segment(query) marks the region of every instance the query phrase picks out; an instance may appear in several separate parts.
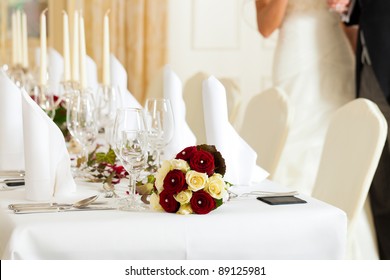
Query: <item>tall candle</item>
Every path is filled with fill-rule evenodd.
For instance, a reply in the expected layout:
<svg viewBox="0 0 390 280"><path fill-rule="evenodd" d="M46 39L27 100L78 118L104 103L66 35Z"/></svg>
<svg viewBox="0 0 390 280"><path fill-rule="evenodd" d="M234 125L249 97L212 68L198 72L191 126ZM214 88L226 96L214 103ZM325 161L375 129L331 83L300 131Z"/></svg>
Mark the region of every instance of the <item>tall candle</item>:
<svg viewBox="0 0 390 280"><path fill-rule="evenodd" d="M17 59L17 64L22 64L22 33L21 18L21 14L20 10L17 10L16 15L16 33L17 43L16 47Z"/></svg>
<svg viewBox="0 0 390 280"><path fill-rule="evenodd" d="M46 85L47 81L47 74L46 70L47 66L47 49L46 28L46 18L45 14L47 10L46 8L41 14L40 19L40 48L41 46L40 55L40 84L42 85Z"/></svg>
<svg viewBox="0 0 390 280"><path fill-rule="evenodd" d="M104 18L104 22L103 49L103 67L102 71L103 71L102 83L107 86L110 85L110 45L109 24L109 19L108 15L110 11L108 10L105 15Z"/></svg>
<svg viewBox="0 0 390 280"><path fill-rule="evenodd" d="M64 81L68 81L71 79L70 75L70 58L69 39L69 24L67 12L63 11L63 46L64 66L64 78L63 76Z"/></svg>
<svg viewBox="0 0 390 280"><path fill-rule="evenodd" d="M26 14L24 11L22 14L22 64L24 68L28 68L29 64L28 51L28 38L27 23L27 19Z"/></svg>
<svg viewBox="0 0 390 280"><path fill-rule="evenodd" d="M16 18L16 14L14 11L12 14L12 64L15 66L18 62L17 55L18 57L17 50L17 29Z"/></svg>
<svg viewBox="0 0 390 280"><path fill-rule="evenodd" d="M84 20L83 16L80 15L80 62L80 80L81 88L83 89L87 88L86 68L86 50L85 35Z"/></svg>
<svg viewBox="0 0 390 280"><path fill-rule="evenodd" d="M79 16L78 11L75 11L73 17L74 17L73 36L73 47L72 52L73 50L72 59L72 80L76 82L79 81L79 31Z"/></svg>

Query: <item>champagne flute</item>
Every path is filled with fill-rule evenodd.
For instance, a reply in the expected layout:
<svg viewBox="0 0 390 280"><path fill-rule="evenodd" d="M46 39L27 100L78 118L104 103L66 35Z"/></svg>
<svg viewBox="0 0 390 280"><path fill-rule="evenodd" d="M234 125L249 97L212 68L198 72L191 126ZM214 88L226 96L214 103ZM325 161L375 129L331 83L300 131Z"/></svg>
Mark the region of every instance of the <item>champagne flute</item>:
<svg viewBox="0 0 390 280"><path fill-rule="evenodd" d="M145 106L145 116L147 129L148 133L149 143L152 149L156 156L156 162L158 167L160 167L161 159L160 159L164 149L168 144L172 140L174 132L174 118L172 108L169 99L161 98L147 98Z"/></svg>

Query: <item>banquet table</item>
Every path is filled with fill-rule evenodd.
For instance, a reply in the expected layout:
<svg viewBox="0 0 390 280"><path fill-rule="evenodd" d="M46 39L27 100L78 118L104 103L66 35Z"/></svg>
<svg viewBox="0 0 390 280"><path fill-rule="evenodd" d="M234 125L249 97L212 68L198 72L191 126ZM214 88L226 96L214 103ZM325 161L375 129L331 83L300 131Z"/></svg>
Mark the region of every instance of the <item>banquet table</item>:
<svg viewBox="0 0 390 280"><path fill-rule="evenodd" d="M50 213L16 214L7 208L10 203L26 202L24 188L0 191L0 259L78 259L152 259L156 260L171 259L266 259L270 260L287 259L344 259L347 231L347 216L342 210L310 197L297 195L308 203L289 205L269 205L257 200L255 196L233 198L217 209L206 215L180 215L154 211L132 212L116 210ZM63 201L73 201L101 191L98 185L78 182L77 192ZM250 187L233 187L233 191L242 192L260 190L285 191L284 187L267 180Z"/></svg>

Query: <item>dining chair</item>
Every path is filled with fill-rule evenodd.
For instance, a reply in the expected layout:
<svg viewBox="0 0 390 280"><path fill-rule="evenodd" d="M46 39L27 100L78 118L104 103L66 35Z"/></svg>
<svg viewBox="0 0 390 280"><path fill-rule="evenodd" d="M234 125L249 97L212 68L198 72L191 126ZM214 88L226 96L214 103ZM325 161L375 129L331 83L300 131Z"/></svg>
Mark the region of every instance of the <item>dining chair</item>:
<svg viewBox="0 0 390 280"><path fill-rule="evenodd" d="M346 212L348 219L348 238L350 242L353 236L356 223L360 214L362 213L364 204L368 196L368 192L381 155L387 134L387 124L385 119L376 104L366 99L359 98L348 103L336 111L331 120L326 136L318 172L313 191L312 196L318 199L333 205L341 209ZM350 243L350 246L355 246Z"/></svg>
<svg viewBox="0 0 390 280"><path fill-rule="evenodd" d="M186 104L187 111L186 118L187 122L196 136L198 144L206 143L205 124L203 109L202 88L202 84L210 75L204 72L198 72L193 75L185 82L183 90L183 97ZM242 98L238 84L234 79L223 77L218 79L224 87L226 92L227 105L229 122L236 128L238 125L238 118L242 102Z"/></svg>
<svg viewBox="0 0 390 280"><path fill-rule="evenodd" d="M288 97L281 88L273 87L251 98L246 109L240 131L240 134L257 153L257 164L267 170L270 174L271 179L278 164L287 138L288 132L292 117L292 111L288 104Z"/></svg>

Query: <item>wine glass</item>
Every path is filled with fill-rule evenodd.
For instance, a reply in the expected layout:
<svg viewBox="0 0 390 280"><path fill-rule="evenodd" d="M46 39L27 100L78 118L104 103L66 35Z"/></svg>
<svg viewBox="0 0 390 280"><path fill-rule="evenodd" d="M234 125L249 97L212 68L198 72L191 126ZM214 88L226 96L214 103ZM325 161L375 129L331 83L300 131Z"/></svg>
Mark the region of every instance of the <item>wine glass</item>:
<svg viewBox="0 0 390 280"><path fill-rule="evenodd" d="M129 174L129 194L126 199L126 204L119 208L122 210L142 210L146 207L142 205L136 194L136 181L140 173L145 167L147 160L147 149L148 145L147 140L147 132L144 130L126 130L122 132L122 138L120 144L119 151L120 159L124 167Z"/></svg>
<svg viewBox="0 0 390 280"><path fill-rule="evenodd" d="M160 167L161 160L160 159L164 149L168 144L172 140L174 132L174 120L172 108L169 99L161 98L148 98L146 102L144 110L145 110L146 127L147 127L149 143L152 149L156 156L156 162L158 167Z"/></svg>
<svg viewBox="0 0 390 280"><path fill-rule="evenodd" d="M79 142L82 147L81 160L82 160L81 169L85 168L88 158L88 147L92 145L96 139L98 133L96 124L95 115L95 106L92 94L89 90L78 90L72 92L67 101L67 127L71 135Z"/></svg>
<svg viewBox="0 0 390 280"><path fill-rule="evenodd" d="M44 85L35 85L30 93L30 95L33 99L48 115L51 119L54 119L56 106L55 105L53 93L48 86Z"/></svg>
<svg viewBox="0 0 390 280"><path fill-rule="evenodd" d="M116 110L121 107L122 101L121 94L119 90L119 87L115 86L107 86L103 85L98 88L97 95L95 99L96 101L96 119L97 117L99 131L104 131L105 137L107 142L110 142L110 137L112 133L112 128L115 120L116 114Z"/></svg>
<svg viewBox="0 0 390 280"><path fill-rule="evenodd" d="M142 208L141 204L137 202L135 194L135 188L136 180L141 170L145 167L147 158L147 132L145 126L143 111L137 108L119 108L117 111L112 135L110 143L115 153L129 174L130 180L129 184L130 194L126 207L130 209L137 208ZM139 151L135 152L130 149L137 150L135 149L141 150L145 153L141 156ZM139 143L136 145L131 145L131 141ZM134 158L131 157L133 153Z"/></svg>

